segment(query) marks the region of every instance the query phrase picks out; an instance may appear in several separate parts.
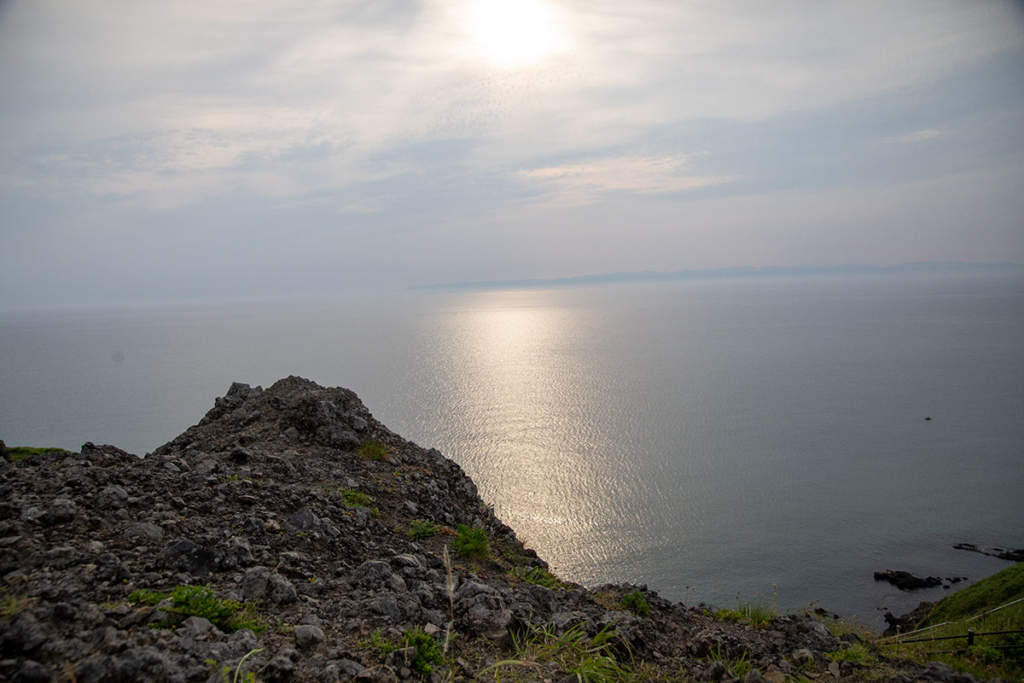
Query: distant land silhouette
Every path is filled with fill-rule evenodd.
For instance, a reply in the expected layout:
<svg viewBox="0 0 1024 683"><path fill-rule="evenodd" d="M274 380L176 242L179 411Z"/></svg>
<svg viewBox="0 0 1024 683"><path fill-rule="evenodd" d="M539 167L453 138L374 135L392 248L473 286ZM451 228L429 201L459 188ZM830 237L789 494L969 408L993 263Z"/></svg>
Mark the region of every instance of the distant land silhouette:
<svg viewBox="0 0 1024 683"><path fill-rule="evenodd" d="M1024 272L1024 264L1006 262L988 263L940 262L918 262L885 266L865 264L830 265L805 265L782 267L739 267L670 271L635 271L587 275L547 279L541 278L510 280L458 282L415 286L413 290L469 289L512 289L568 286L590 284L612 284L704 279L849 274L874 274L905 273L929 271L956 271L999 270Z"/></svg>

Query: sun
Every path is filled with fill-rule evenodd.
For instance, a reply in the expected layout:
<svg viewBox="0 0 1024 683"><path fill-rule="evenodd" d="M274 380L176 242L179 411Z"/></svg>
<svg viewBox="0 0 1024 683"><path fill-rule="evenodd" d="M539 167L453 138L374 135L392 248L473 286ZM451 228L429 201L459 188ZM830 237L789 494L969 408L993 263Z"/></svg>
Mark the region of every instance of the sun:
<svg viewBox="0 0 1024 683"><path fill-rule="evenodd" d="M555 13L551 6L541 0L471 0L468 9L469 29L472 36L492 64L499 67L511 68L527 66L540 62L565 48L566 36L558 29Z"/></svg>

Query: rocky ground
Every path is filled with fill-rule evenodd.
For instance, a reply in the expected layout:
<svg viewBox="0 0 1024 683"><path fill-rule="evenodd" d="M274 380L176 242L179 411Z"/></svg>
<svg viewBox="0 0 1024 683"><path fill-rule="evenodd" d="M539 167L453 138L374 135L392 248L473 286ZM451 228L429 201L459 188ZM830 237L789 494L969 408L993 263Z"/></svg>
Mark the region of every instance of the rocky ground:
<svg viewBox="0 0 1024 683"><path fill-rule="evenodd" d="M84 445L79 454L36 456L14 464L0 461L0 576L3 580L0 626L0 679L14 682L267 681L521 680L525 681L758 680L972 680L935 663L927 668L890 661L874 651L869 662L843 661L832 653L865 648L854 633L837 637L810 615L777 616L762 625L718 619L707 608L672 604L645 587L619 585L588 589L553 581L546 566L479 498L475 485L452 460L399 437L375 420L354 393L290 376L265 390L235 383L198 424L142 460L111 446ZM445 553L458 547L459 524L486 532L487 552ZM184 586L194 586L194 602L183 608Z"/></svg>

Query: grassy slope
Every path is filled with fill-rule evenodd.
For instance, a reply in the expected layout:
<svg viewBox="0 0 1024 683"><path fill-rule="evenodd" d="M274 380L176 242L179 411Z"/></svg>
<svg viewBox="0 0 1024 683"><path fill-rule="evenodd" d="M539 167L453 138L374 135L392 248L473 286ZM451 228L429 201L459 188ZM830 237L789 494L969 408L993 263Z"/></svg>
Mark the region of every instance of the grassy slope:
<svg viewBox="0 0 1024 683"><path fill-rule="evenodd" d="M1011 601L1017 597L1024 597L1024 563L1018 563L988 578L978 582L961 591L947 597L937 603L927 618L921 623L922 627L972 616Z"/></svg>
<svg viewBox="0 0 1024 683"><path fill-rule="evenodd" d="M1024 601L984 616L976 616L1024 597L1024 563L1019 563L940 601L920 626L937 625L925 633L908 634L909 639L936 638L966 634L969 629L979 633L1024 630ZM892 640L884 646L888 654L915 661L922 665L934 660L945 662L955 669L986 679L997 676L1007 680L1024 680L1024 633L980 636L976 639L974 647L967 648L965 639L931 641L903 644Z"/></svg>

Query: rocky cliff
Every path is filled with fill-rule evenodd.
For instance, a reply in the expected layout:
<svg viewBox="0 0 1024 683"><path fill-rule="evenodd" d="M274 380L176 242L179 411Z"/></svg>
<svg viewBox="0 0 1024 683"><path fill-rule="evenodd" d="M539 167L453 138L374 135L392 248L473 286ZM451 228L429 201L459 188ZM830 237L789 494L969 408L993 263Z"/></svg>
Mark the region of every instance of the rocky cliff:
<svg viewBox="0 0 1024 683"><path fill-rule="evenodd" d="M760 625L716 619L707 609L670 603L645 587L618 585L587 589L559 581L478 496L476 487L455 462L396 435L375 419L354 393L290 376L265 390L235 383L197 425L143 459L109 446L84 445L79 454L38 456L16 463L0 462L0 574L3 580L0 626L0 678L14 682L249 681L539 680L796 680L828 675L857 678L941 678L949 674L890 663L866 667L825 657L858 640L853 634L837 638L809 615L778 616Z"/></svg>

